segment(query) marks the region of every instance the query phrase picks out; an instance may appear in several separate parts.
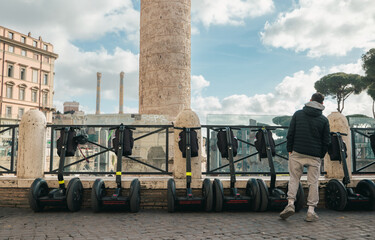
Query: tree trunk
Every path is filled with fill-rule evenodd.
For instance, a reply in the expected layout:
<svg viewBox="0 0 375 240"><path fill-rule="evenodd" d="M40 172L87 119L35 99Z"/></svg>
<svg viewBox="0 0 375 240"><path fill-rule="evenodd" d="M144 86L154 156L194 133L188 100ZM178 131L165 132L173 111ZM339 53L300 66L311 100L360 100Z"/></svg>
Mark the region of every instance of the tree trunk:
<svg viewBox="0 0 375 240"><path fill-rule="evenodd" d="M373 116L375 119L375 100L373 100L372 109Z"/></svg>

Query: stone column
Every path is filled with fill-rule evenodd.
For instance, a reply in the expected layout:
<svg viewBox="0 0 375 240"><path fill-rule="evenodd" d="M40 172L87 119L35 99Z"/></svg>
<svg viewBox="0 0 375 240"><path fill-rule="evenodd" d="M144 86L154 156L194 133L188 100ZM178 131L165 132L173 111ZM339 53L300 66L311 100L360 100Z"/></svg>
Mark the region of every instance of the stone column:
<svg viewBox="0 0 375 240"><path fill-rule="evenodd" d="M174 159L173 174L175 178L180 179L186 179L186 158L182 158L182 153L179 148L178 144L179 140L179 133L183 130L175 129L174 132ZM186 109L181 112L178 115L175 122L175 127L189 127L191 128L196 127L200 127L200 122L197 114L190 109ZM201 161L202 156L201 151L201 130L197 130L198 142L199 150L198 157L191 158L192 179L202 179L201 166Z"/></svg>
<svg viewBox="0 0 375 240"><path fill-rule="evenodd" d="M191 0L141 0L140 38L139 103L139 114L156 114L167 115L173 120L182 109L190 108L191 85L190 87L191 76Z"/></svg>
<svg viewBox="0 0 375 240"><path fill-rule="evenodd" d="M343 140L346 144L347 148L347 160L346 158L350 179L352 175L352 171L351 138L351 133L349 125L347 120L345 116L338 112L333 112L327 117L330 125L330 132L339 132L347 134L347 136L342 136ZM327 153L324 159L324 168L327 173L326 177L331 178L336 178L340 180L344 177L343 166L339 161L331 161L329 156Z"/></svg>
<svg viewBox="0 0 375 240"><path fill-rule="evenodd" d="M123 114L123 84L124 76L124 72L121 72L120 75L120 86L119 101L119 114Z"/></svg>
<svg viewBox="0 0 375 240"><path fill-rule="evenodd" d="M46 150L47 146L46 141L46 126L47 122L44 114L40 111L35 109L31 109L23 115L19 127L19 145L17 165L17 177L23 179L43 177L44 173L44 167L46 159Z"/></svg>
<svg viewBox="0 0 375 240"><path fill-rule="evenodd" d="M101 80L102 74L99 72L97 72L97 88L96 103L96 114L100 114L100 96L101 84Z"/></svg>

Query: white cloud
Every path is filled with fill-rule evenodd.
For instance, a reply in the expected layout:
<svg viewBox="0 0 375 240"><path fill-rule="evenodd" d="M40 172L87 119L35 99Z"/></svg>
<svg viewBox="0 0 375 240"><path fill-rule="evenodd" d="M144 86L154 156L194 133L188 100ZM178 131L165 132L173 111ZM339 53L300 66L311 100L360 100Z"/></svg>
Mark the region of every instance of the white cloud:
<svg viewBox="0 0 375 240"><path fill-rule="evenodd" d="M124 39L139 45L139 12L135 10L131 0L110 0L106 1L96 0L82 0L78 1L72 0L59 1L41 0L37 1L13 0L1 5L0 11L0 22L4 26L26 34L30 32L36 39L40 34L44 41L51 42L54 46L54 50L59 56L55 64L55 92L54 101L59 110L62 102L81 97L90 97L95 103L96 79L96 72L102 72L102 99L114 100L118 95L119 75L121 71L125 71L125 98L138 99L138 71L139 55L117 47L110 52L103 48L89 51L84 51L75 45L76 40L81 43L96 41L108 33L124 35ZM17 17L13 16L17 12Z"/></svg>
<svg viewBox="0 0 375 240"><path fill-rule="evenodd" d="M297 52L307 51L308 56L315 57L326 55L344 56L354 48L358 48L366 50L374 46L375 42L375 19L374 15L375 9L375 1L367 0L358 0L354 1L348 0L300 0L293 10L289 12L279 14L278 18L273 23L267 22L261 35L262 40L265 45L293 50Z"/></svg>
<svg viewBox="0 0 375 240"><path fill-rule="evenodd" d="M192 22L201 22L204 26L208 27L211 25L243 25L246 18L251 18L258 17L265 14L272 12L274 9L274 5L272 0L261 0L263 1L255 0L214 0L216 1L208 0L192 0Z"/></svg>
<svg viewBox="0 0 375 240"><path fill-rule="evenodd" d="M301 71L295 73L291 76L287 76L277 85L272 93L262 94L257 94L253 96L241 95L231 95L221 100L215 97L202 97L200 94L196 95L192 95L192 109L197 112L200 117L201 122L205 122L206 114L239 114L262 115L291 115L297 110L302 108L304 104L310 100L311 95L315 92L314 83L322 77L330 73L343 71L349 73L363 74L360 59L356 63L339 65L326 70L323 68L316 66L312 68L307 72ZM351 95L346 102L343 114L347 115L356 113L372 116L371 110L372 102L371 98L364 92L359 95ZM323 114L327 115L336 110L337 107L336 100L327 97L325 103L326 108Z"/></svg>

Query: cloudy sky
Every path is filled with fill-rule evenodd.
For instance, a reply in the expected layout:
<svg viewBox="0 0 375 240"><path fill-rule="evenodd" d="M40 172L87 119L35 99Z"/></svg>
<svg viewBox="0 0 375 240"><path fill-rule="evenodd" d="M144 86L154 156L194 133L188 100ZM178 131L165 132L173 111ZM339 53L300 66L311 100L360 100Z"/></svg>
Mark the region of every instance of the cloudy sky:
<svg viewBox="0 0 375 240"><path fill-rule="evenodd" d="M206 114L213 113L266 115L287 115L302 107L314 91L313 83L328 73L341 72L363 74L360 57L368 50L375 47L375 1L371 0L217 0L192 0L192 109L196 111L204 123ZM101 112L106 113L118 113L118 95L119 73L125 71L125 113L138 113L138 95L140 0L0 0L0 25L24 33L31 32L33 37L42 36L43 40L52 43L59 57L55 64L55 92L54 103L60 111L64 101L78 101L85 112L95 113L96 85L96 72L103 72ZM344 114L362 113L371 116L372 100L364 93L357 96L351 96L345 104ZM327 99L325 115L336 109L335 100Z"/></svg>

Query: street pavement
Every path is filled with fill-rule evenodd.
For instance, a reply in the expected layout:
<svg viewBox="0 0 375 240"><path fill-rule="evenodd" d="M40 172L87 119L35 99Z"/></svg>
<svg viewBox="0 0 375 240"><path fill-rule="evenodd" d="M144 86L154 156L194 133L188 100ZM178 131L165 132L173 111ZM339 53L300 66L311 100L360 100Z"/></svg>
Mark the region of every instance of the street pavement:
<svg viewBox="0 0 375 240"><path fill-rule="evenodd" d="M169 213L164 209L148 209L142 210L138 213L120 212L113 211L97 213L92 213L90 209L84 209L78 212L72 213L64 210L50 209L40 213L35 213L25 208L0 208L0 239L115 239L188 239L192 240L199 239L375 239L375 212L357 211L348 211L340 212L324 209L316 210L320 217L320 221L311 223L303 221L306 212L302 211L285 220L280 220L278 212L224 212L220 213L188 212L181 212Z"/></svg>

